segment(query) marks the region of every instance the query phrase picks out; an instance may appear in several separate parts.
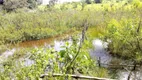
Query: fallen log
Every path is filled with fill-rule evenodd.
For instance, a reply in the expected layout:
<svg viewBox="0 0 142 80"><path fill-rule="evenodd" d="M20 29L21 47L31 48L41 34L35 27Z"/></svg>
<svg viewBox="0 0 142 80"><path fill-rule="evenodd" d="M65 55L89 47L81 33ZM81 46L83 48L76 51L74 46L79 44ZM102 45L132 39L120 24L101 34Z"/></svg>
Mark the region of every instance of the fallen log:
<svg viewBox="0 0 142 80"><path fill-rule="evenodd" d="M55 74L55 73L51 75L47 74L43 74L39 77L42 78L43 78L47 76L48 77L52 77L50 76L55 77L70 77L78 79L86 79L99 80L115 80L117 79L112 79L104 78L94 77L81 75L77 75L67 74Z"/></svg>

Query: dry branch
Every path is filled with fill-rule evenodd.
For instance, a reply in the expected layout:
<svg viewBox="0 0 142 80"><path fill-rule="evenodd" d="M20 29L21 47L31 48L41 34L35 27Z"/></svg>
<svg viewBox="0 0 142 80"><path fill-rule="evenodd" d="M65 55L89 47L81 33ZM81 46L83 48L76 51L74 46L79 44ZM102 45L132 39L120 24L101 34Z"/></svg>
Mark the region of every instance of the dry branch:
<svg viewBox="0 0 142 80"><path fill-rule="evenodd" d="M77 75L65 74L53 74L51 75L47 74L43 74L39 77L42 78L43 78L47 76L48 77L52 77L50 76L55 77L70 77L78 79L85 79L98 80L115 80L117 79L112 79L104 78L94 77L81 75Z"/></svg>

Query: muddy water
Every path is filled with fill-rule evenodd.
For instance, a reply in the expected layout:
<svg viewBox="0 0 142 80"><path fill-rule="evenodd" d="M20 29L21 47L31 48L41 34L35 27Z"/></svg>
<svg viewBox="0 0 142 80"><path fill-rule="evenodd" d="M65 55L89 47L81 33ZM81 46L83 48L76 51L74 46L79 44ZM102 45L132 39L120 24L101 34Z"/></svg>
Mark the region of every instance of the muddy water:
<svg viewBox="0 0 142 80"><path fill-rule="evenodd" d="M74 35L72 34L76 32L72 30L69 31L64 33L60 35L54 36L50 38L37 40L27 41L20 43L19 42L19 47L30 47L41 46L45 46L49 44L51 45L55 43L52 43L56 40L60 40L67 39L71 36Z"/></svg>

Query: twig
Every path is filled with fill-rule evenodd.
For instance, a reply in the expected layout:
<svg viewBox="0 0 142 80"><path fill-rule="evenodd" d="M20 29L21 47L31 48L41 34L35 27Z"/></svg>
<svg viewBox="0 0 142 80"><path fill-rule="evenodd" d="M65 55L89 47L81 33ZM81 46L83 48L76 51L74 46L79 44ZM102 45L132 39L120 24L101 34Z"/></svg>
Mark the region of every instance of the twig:
<svg viewBox="0 0 142 80"><path fill-rule="evenodd" d="M140 19L137 30L138 35L139 34L141 25L141 19Z"/></svg>
<svg viewBox="0 0 142 80"><path fill-rule="evenodd" d="M81 75L77 75L65 74L61 74L55 73L51 75L47 74L43 74L39 77L42 78L43 78L47 76L48 77L62 77L67 76L65 77L70 77L78 79L78 78L81 79L87 79L100 80L115 80L117 79L112 79L104 78L94 77Z"/></svg>
<svg viewBox="0 0 142 80"><path fill-rule="evenodd" d="M123 67L121 68L126 67L135 67L133 66L138 67L141 65L139 64L140 65L136 64L138 65L132 65L122 64L118 65L120 64L111 64L99 63L101 65L106 65L112 67Z"/></svg>
<svg viewBox="0 0 142 80"><path fill-rule="evenodd" d="M141 19L140 19L137 30L137 36L140 34L141 23ZM140 44L139 38L140 37L136 37L137 42L137 46L140 51L142 51Z"/></svg>
<svg viewBox="0 0 142 80"><path fill-rule="evenodd" d="M127 80L130 80L132 74L132 70L130 71L126 68L124 66L124 68L128 73L129 71L129 74L127 78Z"/></svg>
<svg viewBox="0 0 142 80"><path fill-rule="evenodd" d="M127 80L130 80L131 78L132 72L135 71L136 67L136 62L134 62L134 66L132 70L130 72L127 78Z"/></svg>
<svg viewBox="0 0 142 80"><path fill-rule="evenodd" d="M75 56L70 63L69 66L70 67L77 57L79 55L80 51L81 48L84 41L86 30L87 32L88 27L88 23L89 22L85 21L84 28L82 31L82 38L81 38L79 47L77 52Z"/></svg>

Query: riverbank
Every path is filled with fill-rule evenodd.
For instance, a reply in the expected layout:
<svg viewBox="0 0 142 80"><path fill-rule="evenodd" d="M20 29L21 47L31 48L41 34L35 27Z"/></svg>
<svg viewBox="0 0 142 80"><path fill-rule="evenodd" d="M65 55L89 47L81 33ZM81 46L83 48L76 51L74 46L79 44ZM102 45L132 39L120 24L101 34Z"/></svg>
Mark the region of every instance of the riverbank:
<svg viewBox="0 0 142 80"><path fill-rule="evenodd" d="M93 4L81 6L79 3L71 3L69 4L63 4L57 7L56 5L51 9L45 8L43 11L39 9L37 9L34 11L33 12L29 12L23 9L19 10L18 10L15 12L8 13L2 12L0 14L0 34L4 34L2 35L0 35L0 44L13 44L26 41L33 40L45 39L56 35L61 34L73 28L76 29L81 29L86 21L87 21L90 27L100 27L104 28L108 26L109 21L110 21L113 19L119 20L122 18L128 19L132 19L140 14L139 12L140 8L134 8L136 7L132 5L134 4L129 4L125 5L124 3L114 3L112 7L110 3L102 4ZM131 14L136 11L135 15ZM61 6L64 6L64 9L59 9L63 7ZM72 7L75 5L76 5L76 7ZM120 5L119 7L117 6Z"/></svg>

